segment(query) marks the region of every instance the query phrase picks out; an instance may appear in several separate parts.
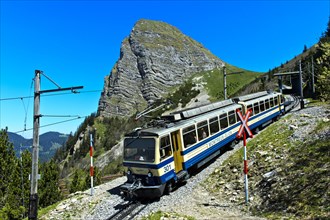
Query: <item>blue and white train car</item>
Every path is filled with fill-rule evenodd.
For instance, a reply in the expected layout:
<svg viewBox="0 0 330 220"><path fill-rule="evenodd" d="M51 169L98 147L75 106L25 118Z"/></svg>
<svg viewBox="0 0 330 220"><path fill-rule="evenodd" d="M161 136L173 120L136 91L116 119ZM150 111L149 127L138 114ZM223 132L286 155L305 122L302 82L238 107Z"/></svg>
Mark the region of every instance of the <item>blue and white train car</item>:
<svg viewBox="0 0 330 220"><path fill-rule="evenodd" d="M252 113L249 118L248 122L250 129L255 131L256 133L262 128L273 121L277 120L280 116L285 113L284 100L282 93L266 92L261 92L253 94L239 97L234 99L237 103L241 104L245 113L247 109L251 109Z"/></svg>
<svg viewBox="0 0 330 220"><path fill-rule="evenodd" d="M218 155L223 147L236 141L236 135L241 124L236 113L238 109L244 113L250 108L254 110L249 122L249 126L253 129L258 129L267 122L272 120L278 117L284 109L282 96L278 93L262 92L214 103L196 108L187 109L169 114L162 117L163 120L151 127L143 129L138 129L126 135L124 141L124 151L123 164L126 170L127 182L120 187L121 192L126 196L146 197L151 198L159 197L164 193L169 193L178 182L186 180L189 176L190 171L200 167Z"/></svg>

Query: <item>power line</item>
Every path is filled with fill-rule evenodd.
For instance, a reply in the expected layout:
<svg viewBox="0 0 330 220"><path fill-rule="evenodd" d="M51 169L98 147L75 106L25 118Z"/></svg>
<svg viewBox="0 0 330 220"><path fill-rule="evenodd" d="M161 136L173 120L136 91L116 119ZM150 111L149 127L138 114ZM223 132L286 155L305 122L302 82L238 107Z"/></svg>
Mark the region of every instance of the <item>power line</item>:
<svg viewBox="0 0 330 220"><path fill-rule="evenodd" d="M28 111L29 109L30 99L28 99L28 102L26 107L23 99L21 99L22 101L25 112L24 125L24 129L26 129L26 124ZM31 82L29 94L31 95L32 91L32 89L34 80L33 78Z"/></svg>
<svg viewBox="0 0 330 220"><path fill-rule="evenodd" d="M66 95L70 94L74 94L91 93L100 92L103 90L89 90L91 91L76 92L72 93L72 92L61 93L57 94L53 94L41 95L42 97L51 96ZM27 99L34 98L34 96L23 96L21 97L15 97L5 98L1 98L0 101L7 101L12 100L23 99Z"/></svg>
<svg viewBox="0 0 330 220"><path fill-rule="evenodd" d="M76 117L80 118L80 116L78 115L39 115L42 117Z"/></svg>
<svg viewBox="0 0 330 220"><path fill-rule="evenodd" d="M79 116L79 117L72 119L70 119L58 122L53 123L40 126L38 127L41 128L46 127L54 125L63 123L76 120L85 118L88 116L82 116L84 117ZM22 131L12 132L15 133L21 133L26 131L33 130L33 128L27 128L29 129L20 130Z"/></svg>
<svg viewBox="0 0 330 220"><path fill-rule="evenodd" d="M25 96L21 97L17 97L5 98L0 99L0 101L4 101L13 100L22 99L33 98L33 96Z"/></svg>

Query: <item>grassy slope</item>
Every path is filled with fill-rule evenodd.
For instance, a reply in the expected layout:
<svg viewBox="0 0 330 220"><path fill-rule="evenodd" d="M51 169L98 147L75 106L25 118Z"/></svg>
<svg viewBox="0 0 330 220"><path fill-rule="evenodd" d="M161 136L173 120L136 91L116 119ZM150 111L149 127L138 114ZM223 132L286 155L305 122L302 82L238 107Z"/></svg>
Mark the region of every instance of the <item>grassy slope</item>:
<svg viewBox="0 0 330 220"><path fill-rule="evenodd" d="M296 141L289 139L294 131L289 129L291 118L287 117L280 120L280 122L271 125L255 138L248 142L249 176L249 186L251 202L249 208L255 214L263 215L268 218L299 218L307 219L314 218L325 219L330 217L330 192L329 177L330 157L329 136L322 139L314 140ZM206 180L204 184L208 189L216 195L225 199L239 204L244 203L244 186L242 170L243 170L243 148L229 159ZM324 122L320 121L314 131L307 135L311 135L325 131L329 132L330 122ZM273 171L274 175L268 178L262 175ZM300 118L300 126L304 126L304 118Z"/></svg>
<svg viewBox="0 0 330 220"><path fill-rule="evenodd" d="M249 71L227 64L226 63L227 81L227 97L229 98L236 94L243 88L261 76L261 73ZM206 87L208 94L210 97L210 101L216 101L224 99L223 91L224 87L223 76L223 69L215 69L213 70L196 74L194 77L202 76L202 81L206 82ZM243 72L239 74L229 74L234 72Z"/></svg>

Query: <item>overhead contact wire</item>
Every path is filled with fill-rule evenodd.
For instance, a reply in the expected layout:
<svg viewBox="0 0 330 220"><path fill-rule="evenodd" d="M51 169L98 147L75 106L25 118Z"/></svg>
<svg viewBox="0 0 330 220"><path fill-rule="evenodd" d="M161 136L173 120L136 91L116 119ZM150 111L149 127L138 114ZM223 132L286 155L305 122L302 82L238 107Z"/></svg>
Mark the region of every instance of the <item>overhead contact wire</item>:
<svg viewBox="0 0 330 220"><path fill-rule="evenodd" d="M82 116L84 117L79 117L72 119L65 120L63 121L53 123L40 126L38 127L41 128L46 127L54 125L63 123L76 120L88 117L86 116ZM25 131L33 130L33 128L30 128L28 129L15 132L12 133L21 133Z"/></svg>

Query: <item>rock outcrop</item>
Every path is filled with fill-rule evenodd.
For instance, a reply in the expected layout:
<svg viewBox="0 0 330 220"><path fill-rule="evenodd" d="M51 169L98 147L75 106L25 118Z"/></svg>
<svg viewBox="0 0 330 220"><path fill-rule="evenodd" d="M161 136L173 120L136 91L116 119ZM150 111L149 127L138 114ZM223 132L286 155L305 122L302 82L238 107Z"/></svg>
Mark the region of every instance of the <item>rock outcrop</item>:
<svg viewBox="0 0 330 220"><path fill-rule="evenodd" d="M120 57L111 71L110 75L105 77L105 81L103 91L100 98L98 110L100 115L104 117L123 116L130 116L138 111L141 111L158 99L166 95L173 86L177 86L181 84L194 73L210 70L222 66L223 62L206 49L199 43L184 34L176 28L164 22L154 21L142 19L137 22L133 28L129 36L123 40L120 51Z"/></svg>

